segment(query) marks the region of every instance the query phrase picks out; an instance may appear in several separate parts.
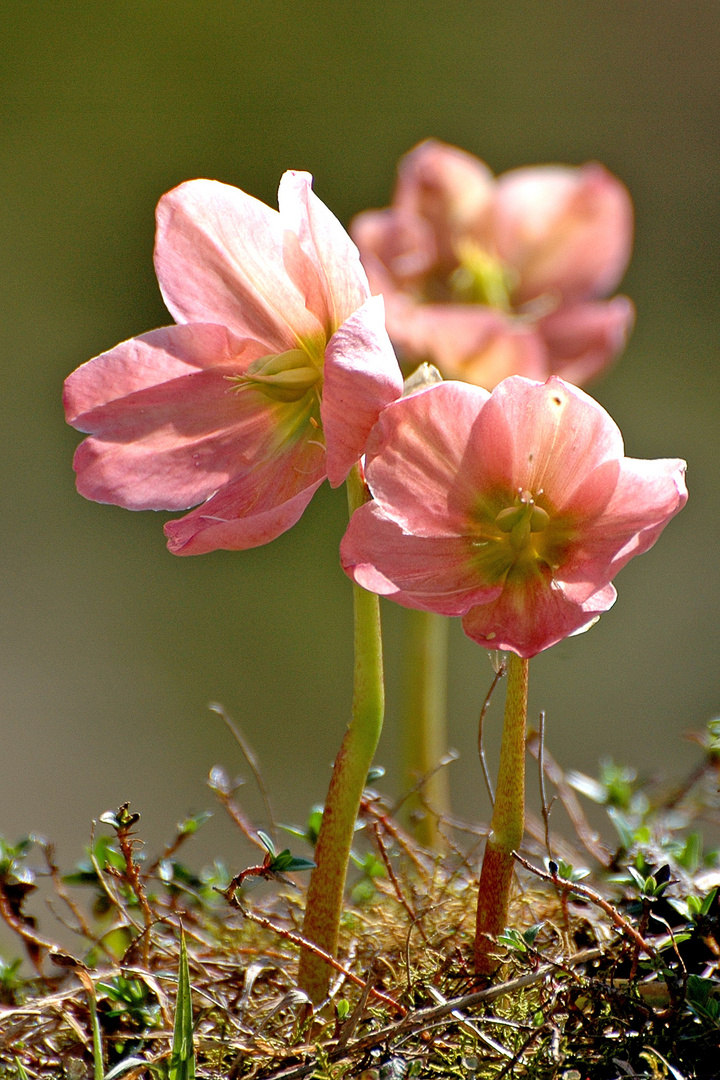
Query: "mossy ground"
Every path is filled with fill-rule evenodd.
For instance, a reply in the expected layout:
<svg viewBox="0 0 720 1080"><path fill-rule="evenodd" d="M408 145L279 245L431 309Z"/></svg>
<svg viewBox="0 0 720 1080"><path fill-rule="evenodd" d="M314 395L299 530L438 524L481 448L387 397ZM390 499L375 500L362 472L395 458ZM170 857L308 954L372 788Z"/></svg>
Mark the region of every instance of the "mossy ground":
<svg viewBox="0 0 720 1080"><path fill-rule="evenodd" d="M0 1078L30 1078L133 1077L168 1077L178 978L180 927L184 928L188 948L198 1077L361 1077L560 1078L672 1077L687 1080L720 1076L720 913L713 881L718 877L716 853L702 854L701 827L718 823L718 730L703 736L703 759L685 785L639 785L628 771L607 765L599 779L565 776L546 754L545 774L575 823L577 838L562 841L541 822L530 818L509 929L498 944L498 972L488 987L477 985L471 966L478 851L483 831L445 822L446 846L441 855L423 850L400 828L380 795L366 791L355 876L342 926L339 959L328 1002L314 1009L295 985L304 900L303 874L274 873L271 856L235 890L221 865L195 874L178 855L202 820L187 820L159 858L141 857L139 822L126 806L104 817L104 833L92 838L86 861L62 875L50 847L34 840L3 844L0 853L0 914L18 936L18 961L0 964ZM23 909L39 872L49 874L56 892L52 909L76 931L77 950L60 950ZM618 836L613 850L587 825L576 791L605 804ZM257 840L220 771L215 771L211 783L227 812ZM96 1010L103 1061L93 1049L92 1010ZM35 976L21 975L20 952L35 965ZM269 879L258 891L248 888L250 877Z"/></svg>

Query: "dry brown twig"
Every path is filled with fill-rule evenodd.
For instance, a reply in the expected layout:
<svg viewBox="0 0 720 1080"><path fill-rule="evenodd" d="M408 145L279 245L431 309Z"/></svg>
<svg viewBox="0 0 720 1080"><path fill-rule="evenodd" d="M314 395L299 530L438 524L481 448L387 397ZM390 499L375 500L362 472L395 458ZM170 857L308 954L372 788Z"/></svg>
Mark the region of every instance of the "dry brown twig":
<svg viewBox="0 0 720 1080"><path fill-rule="evenodd" d="M605 846L596 831L592 828L585 815L575 793L566 780L564 772L545 745L538 732L530 731L525 745L531 754L539 762L542 751L542 766L544 774L555 786L560 800L572 824L578 838L588 852L601 865L606 868L611 864L612 854Z"/></svg>
<svg viewBox="0 0 720 1080"><path fill-rule="evenodd" d="M652 957L657 956L657 951L653 945L645 940L641 934L621 915L617 909L594 890L587 886L561 878L556 872L546 872L528 861L516 851L513 854L516 861L532 874L541 879L568 893L574 893L600 908L610 917L615 925L620 929L642 950Z"/></svg>
<svg viewBox="0 0 720 1080"><path fill-rule="evenodd" d="M356 975L325 951L300 935L278 926L269 919L244 908L235 896L226 897L230 905L240 911L244 917L262 927L276 934L283 939L300 948L311 952L332 967L350 981L364 990L367 982ZM397 1012L405 1015L407 1010L390 996L373 987L371 992L380 1000Z"/></svg>

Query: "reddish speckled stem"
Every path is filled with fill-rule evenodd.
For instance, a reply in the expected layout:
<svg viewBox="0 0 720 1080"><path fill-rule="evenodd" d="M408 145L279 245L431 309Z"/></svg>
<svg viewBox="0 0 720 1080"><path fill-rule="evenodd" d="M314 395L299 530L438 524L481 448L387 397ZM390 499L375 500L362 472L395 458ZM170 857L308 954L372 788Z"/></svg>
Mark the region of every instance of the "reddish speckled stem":
<svg viewBox="0 0 720 1080"><path fill-rule="evenodd" d="M495 939L506 927L514 864L513 851L521 846L524 830L525 776L525 742L529 661L511 653L508 668L508 681L498 779L490 834L487 841L480 878L475 941L475 968L478 975L491 975L498 966L491 955L495 947Z"/></svg>

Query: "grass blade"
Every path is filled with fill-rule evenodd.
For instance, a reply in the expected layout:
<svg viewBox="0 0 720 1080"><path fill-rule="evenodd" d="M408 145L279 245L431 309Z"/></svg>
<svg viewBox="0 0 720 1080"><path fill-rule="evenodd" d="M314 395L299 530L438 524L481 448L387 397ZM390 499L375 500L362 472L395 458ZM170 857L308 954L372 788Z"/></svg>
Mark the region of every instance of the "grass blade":
<svg viewBox="0 0 720 1080"><path fill-rule="evenodd" d="M187 952L184 931L181 930L181 936L177 999L173 1033L173 1041L169 1067L168 1080L195 1080L195 1056L193 1038L192 1002Z"/></svg>

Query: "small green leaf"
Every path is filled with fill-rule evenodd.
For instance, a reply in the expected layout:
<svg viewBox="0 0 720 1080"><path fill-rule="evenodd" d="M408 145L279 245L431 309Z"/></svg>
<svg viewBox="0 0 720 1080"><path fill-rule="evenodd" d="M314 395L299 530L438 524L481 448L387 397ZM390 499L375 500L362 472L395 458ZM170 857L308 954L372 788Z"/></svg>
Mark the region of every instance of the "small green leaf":
<svg viewBox="0 0 720 1080"><path fill-rule="evenodd" d="M702 902L700 909L700 914L707 915L714 901L719 888L715 886L707 895Z"/></svg>
<svg viewBox="0 0 720 1080"><path fill-rule="evenodd" d="M315 869L316 863L312 860L301 857L297 857L292 855L289 849L285 849L274 858L269 868L271 871L279 873L284 872L293 872Z"/></svg>
<svg viewBox="0 0 720 1080"><path fill-rule="evenodd" d="M181 936L178 978L178 989L173 1032L173 1040L168 1075L168 1080L195 1080L195 1056L193 1038L192 1000L187 953L184 931L181 930Z"/></svg>
<svg viewBox="0 0 720 1080"><path fill-rule="evenodd" d="M178 823L177 828L179 834L185 836L193 834L213 816L211 812L205 811L189 816Z"/></svg>
<svg viewBox="0 0 720 1080"><path fill-rule="evenodd" d="M641 892L646 890L646 878L641 874L632 866L628 866L627 869L628 873ZM653 879L647 879L651 881Z"/></svg>
<svg viewBox="0 0 720 1080"><path fill-rule="evenodd" d="M543 925L542 923L534 925L523 931L522 936L524 940L528 945L532 946L537 936Z"/></svg>
<svg viewBox="0 0 720 1080"><path fill-rule="evenodd" d="M497 941L518 952L524 953L527 952L528 943L520 932L514 928L507 928L503 934L498 935Z"/></svg>
<svg viewBox="0 0 720 1080"><path fill-rule="evenodd" d="M257 830L257 835L263 845L272 857L276 858L276 851L275 846L271 838L262 830Z"/></svg>

